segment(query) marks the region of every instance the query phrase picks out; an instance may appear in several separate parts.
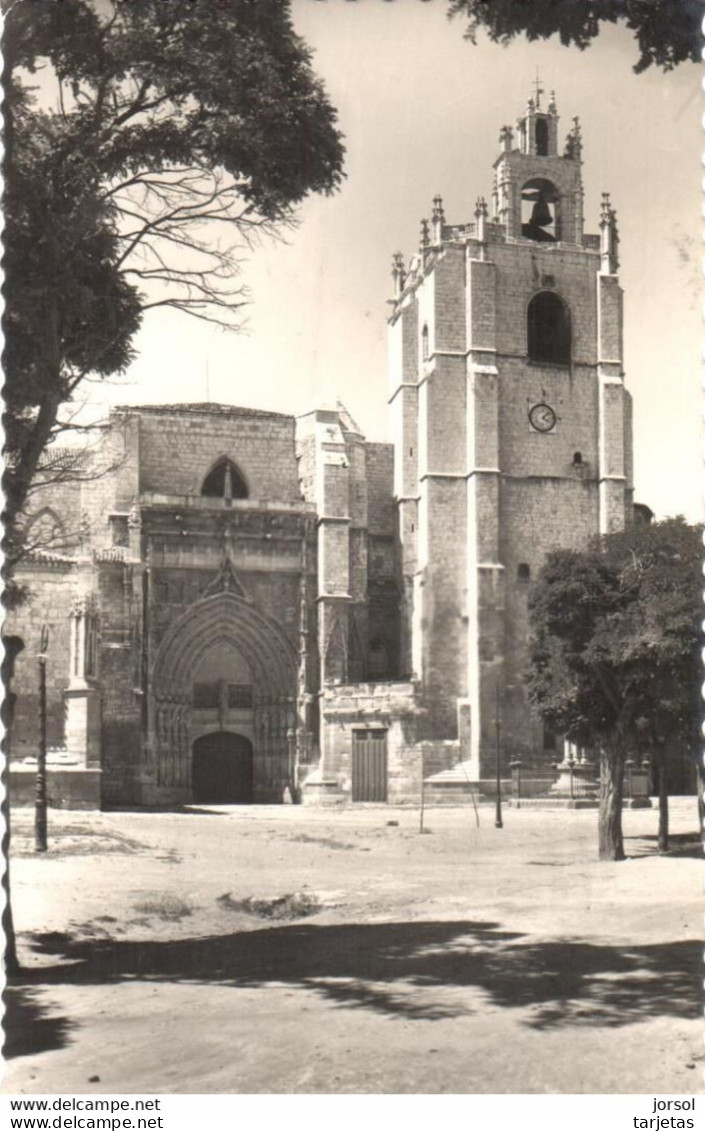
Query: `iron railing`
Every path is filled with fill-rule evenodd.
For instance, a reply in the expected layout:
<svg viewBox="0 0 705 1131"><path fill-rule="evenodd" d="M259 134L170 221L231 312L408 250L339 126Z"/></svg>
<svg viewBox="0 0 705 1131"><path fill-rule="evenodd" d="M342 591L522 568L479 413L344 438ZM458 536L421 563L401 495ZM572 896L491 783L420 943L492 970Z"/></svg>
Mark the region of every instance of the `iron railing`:
<svg viewBox="0 0 705 1131"><path fill-rule="evenodd" d="M518 759L511 762L511 780L509 784L509 796L516 800L546 798L566 798L570 800L593 799L599 795L599 772L597 767L576 761L548 767L533 768L525 766ZM639 763L627 759L624 775L623 797L627 800L649 797L650 775L648 763Z"/></svg>

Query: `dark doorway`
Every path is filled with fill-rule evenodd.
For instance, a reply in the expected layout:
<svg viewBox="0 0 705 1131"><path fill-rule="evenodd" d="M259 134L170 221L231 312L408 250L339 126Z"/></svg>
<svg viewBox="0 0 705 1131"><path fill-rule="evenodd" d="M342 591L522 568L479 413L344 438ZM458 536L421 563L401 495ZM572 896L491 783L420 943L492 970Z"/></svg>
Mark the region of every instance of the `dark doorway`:
<svg viewBox="0 0 705 1131"><path fill-rule="evenodd" d="M251 803L253 799L253 754L251 742L241 735L224 731L204 735L196 740L193 745L192 774L192 789L193 801L197 803L224 804Z"/></svg>
<svg viewBox="0 0 705 1131"><path fill-rule="evenodd" d="M359 802L387 802L387 731L382 729L376 730L355 730L353 734L352 755L352 800Z"/></svg>

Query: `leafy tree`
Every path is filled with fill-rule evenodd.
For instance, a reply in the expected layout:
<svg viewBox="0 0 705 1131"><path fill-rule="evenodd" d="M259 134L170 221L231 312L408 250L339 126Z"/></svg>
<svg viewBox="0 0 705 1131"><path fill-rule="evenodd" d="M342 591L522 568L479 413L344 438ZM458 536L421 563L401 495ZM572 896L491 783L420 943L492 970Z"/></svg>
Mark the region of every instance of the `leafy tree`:
<svg viewBox="0 0 705 1131"><path fill-rule="evenodd" d="M530 598L531 644L530 698L544 721L571 740L600 750L599 858L624 859L621 818L624 765L628 754L648 751L655 759L660 780L660 846L667 846L666 755L673 744L695 750L698 689L701 678L699 660L702 589L702 532L677 518L607 536L585 551L558 551L549 556Z"/></svg>
<svg viewBox="0 0 705 1131"><path fill-rule="evenodd" d="M238 276L241 252L259 235L292 222L293 209L310 192L332 193L341 181L343 149L334 111L312 69L309 51L292 30L288 0L127 0L35 0L31 3L7 3L4 29L5 201L5 276L6 518L12 531L46 446L66 425L60 410L88 373L104 377L124 370L133 356L132 342L145 310L164 305L236 330L246 294ZM31 85L41 71L42 91Z"/></svg>
<svg viewBox="0 0 705 1131"><path fill-rule="evenodd" d="M479 29L484 29L493 41L506 44L518 36L525 35L531 41L558 36L563 45L574 45L583 50L598 36L602 24L623 23L634 32L640 55L634 69L637 74L654 64L666 71L685 61L699 62L702 42L701 25L703 13L701 0L551 0L450 0L450 14L467 18L466 36L474 43Z"/></svg>
<svg viewBox="0 0 705 1131"><path fill-rule="evenodd" d="M5 15L3 34L4 141L4 375L6 574L23 551L22 511L34 482L67 473L65 464L45 454L53 438L76 425L61 412L89 373L101 378L123 371L133 358L133 340L145 310L164 305L235 330L247 295L238 275L241 253L262 233L275 233L293 221L294 209L309 193L333 193L342 179L343 148L335 113L311 67L310 52L292 29L289 0L116 0L1 0ZM5 597L22 596L10 582ZM8 946L7 965L15 965L14 949Z"/></svg>

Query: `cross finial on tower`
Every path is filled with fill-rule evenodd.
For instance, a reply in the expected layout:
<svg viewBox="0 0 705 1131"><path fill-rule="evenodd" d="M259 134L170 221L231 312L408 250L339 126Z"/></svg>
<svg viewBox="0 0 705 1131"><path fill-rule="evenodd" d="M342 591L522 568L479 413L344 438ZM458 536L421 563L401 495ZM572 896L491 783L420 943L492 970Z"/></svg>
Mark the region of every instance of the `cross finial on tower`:
<svg viewBox="0 0 705 1131"><path fill-rule="evenodd" d="M540 85L539 71L537 67L536 72L536 77L534 85L535 89L535 106L537 110L540 108L540 100L541 96L544 92L544 90Z"/></svg>

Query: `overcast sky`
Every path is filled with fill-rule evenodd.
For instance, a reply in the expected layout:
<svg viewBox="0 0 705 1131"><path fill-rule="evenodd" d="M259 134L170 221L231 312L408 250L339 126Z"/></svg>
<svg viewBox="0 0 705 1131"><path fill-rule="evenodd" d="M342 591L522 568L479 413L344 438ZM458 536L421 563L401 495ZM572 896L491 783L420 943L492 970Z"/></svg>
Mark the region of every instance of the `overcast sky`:
<svg viewBox="0 0 705 1131"><path fill-rule="evenodd" d="M254 297L246 335L232 336L169 311L149 314L138 340L139 356L122 388L106 387L102 393L110 403L214 400L297 413L341 397L370 439L387 439L386 322L392 252L402 250L406 259L417 249L420 218L430 214L432 196L442 194L448 223L470 220L477 195L491 195L491 165L499 150L498 130L522 111L539 67L543 87L556 91L562 138L575 114L583 126L586 231L597 232L600 192L609 190L621 224L621 281L625 290L627 382L635 401L636 496L661 515L680 513L699 521L702 495L698 382L701 324L698 297L700 174L699 68L686 64L669 76L652 69L637 77L631 70L637 51L630 32L609 28L587 52L550 43L495 46L483 38L476 47L463 39L463 23L447 20L445 0L357 0L293 0L295 26L315 52L314 64L337 108L347 147L346 182L336 197L311 199L300 209L300 225L285 244L272 244L253 252L244 272Z"/></svg>

